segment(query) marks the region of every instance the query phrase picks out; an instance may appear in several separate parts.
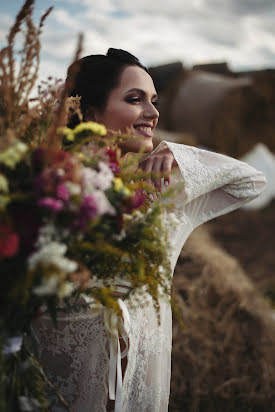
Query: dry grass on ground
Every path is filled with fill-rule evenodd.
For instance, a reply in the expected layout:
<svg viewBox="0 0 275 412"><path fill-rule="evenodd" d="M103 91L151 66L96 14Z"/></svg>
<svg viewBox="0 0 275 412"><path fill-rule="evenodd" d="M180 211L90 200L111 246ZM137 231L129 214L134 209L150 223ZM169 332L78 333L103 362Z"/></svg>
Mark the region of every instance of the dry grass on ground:
<svg viewBox="0 0 275 412"><path fill-rule="evenodd" d="M208 233L207 225L196 230L189 238L180 257L175 273L174 288L181 307L186 327L183 331L178 323L174 321L173 334L173 348L172 379L170 411L199 412L258 412L262 411L271 412L275 410L275 324L270 307L241 267L237 260L224 251Z"/></svg>

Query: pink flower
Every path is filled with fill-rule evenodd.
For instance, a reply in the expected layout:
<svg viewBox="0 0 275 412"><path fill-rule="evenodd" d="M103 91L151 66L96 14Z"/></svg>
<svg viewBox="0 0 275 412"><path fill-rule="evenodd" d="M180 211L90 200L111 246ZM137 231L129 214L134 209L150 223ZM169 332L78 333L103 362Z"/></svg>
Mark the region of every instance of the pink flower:
<svg viewBox="0 0 275 412"><path fill-rule="evenodd" d="M81 206L81 210L87 217L92 218L97 214L97 205L95 200L93 196L85 196L83 202Z"/></svg>
<svg viewBox="0 0 275 412"><path fill-rule="evenodd" d="M19 240L18 235L14 232L13 232L11 227L7 225L0 225L0 261L5 258L10 257L11 257L17 253L19 244Z"/></svg>
<svg viewBox="0 0 275 412"><path fill-rule="evenodd" d="M58 185L56 189L56 194L57 198L66 202L69 200L70 196L69 190L68 189L64 183L62 183Z"/></svg>
<svg viewBox="0 0 275 412"><path fill-rule="evenodd" d="M116 163L112 162L110 162L109 165L109 167L114 174L118 174L120 170L120 169Z"/></svg>
<svg viewBox="0 0 275 412"><path fill-rule="evenodd" d="M45 207L51 209L52 209L55 211L59 211L63 209L64 205L63 201L61 200L50 197L46 197L39 199L37 203L39 207Z"/></svg>

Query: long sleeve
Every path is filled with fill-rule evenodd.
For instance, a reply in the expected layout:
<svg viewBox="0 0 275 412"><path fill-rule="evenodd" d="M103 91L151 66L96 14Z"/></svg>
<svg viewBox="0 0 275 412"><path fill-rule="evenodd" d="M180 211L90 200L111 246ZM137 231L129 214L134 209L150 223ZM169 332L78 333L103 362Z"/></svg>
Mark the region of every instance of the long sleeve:
<svg viewBox="0 0 275 412"><path fill-rule="evenodd" d="M184 211L184 215L190 220L191 225L190 229L193 229L204 222L218 216L234 210L258 196L262 191L267 183L264 174L245 163L227 156L189 146L164 141L157 147L156 151L160 151L168 147L173 154L178 165L178 168L172 176L172 183L183 182L183 191L176 197L176 209Z"/></svg>

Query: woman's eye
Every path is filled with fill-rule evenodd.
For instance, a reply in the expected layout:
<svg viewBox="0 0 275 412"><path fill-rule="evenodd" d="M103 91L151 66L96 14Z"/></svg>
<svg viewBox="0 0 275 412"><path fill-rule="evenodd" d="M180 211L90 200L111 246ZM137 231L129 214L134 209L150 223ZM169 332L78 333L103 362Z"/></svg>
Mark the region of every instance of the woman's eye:
<svg viewBox="0 0 275 412"><path fill-rule="evenodd" d="M133 104L138 103L141 101L140 97L130 97L125 100L129 103Z"/></svg>
<svg viewBox="0 0 275 412"><path fill-rule="evenodd" d="M159 101L157 100L150 102L157 108L159 108Z"/></svg>

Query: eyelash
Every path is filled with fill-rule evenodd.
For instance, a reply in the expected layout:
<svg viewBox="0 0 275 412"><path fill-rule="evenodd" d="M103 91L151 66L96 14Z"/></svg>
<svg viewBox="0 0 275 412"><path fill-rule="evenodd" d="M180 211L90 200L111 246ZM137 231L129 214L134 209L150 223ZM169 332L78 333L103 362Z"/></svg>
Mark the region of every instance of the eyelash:
<svg viewBox="0 0 275 412"><path fill-rule="evenodd" d="M139 97L131 97L126 100L126 101L131 104L139 103L141 100L141 98ZM159 107L159 103L156 99L156 101L151 101L152 104L157 108Z"/></svg>
<svg viewBox="0 0 275 412"><path fill-rule="evenodd" d="M141 101L141 98L139 97L128 97L130 98L126 99L127 102L132 104L137 103Z"/></svg>

